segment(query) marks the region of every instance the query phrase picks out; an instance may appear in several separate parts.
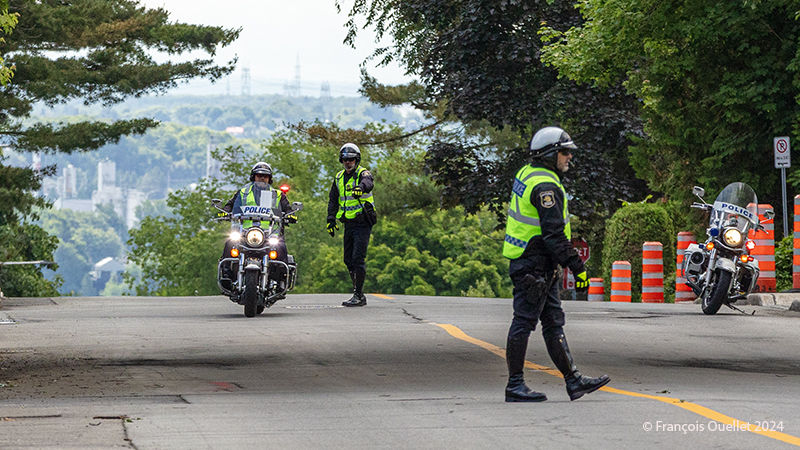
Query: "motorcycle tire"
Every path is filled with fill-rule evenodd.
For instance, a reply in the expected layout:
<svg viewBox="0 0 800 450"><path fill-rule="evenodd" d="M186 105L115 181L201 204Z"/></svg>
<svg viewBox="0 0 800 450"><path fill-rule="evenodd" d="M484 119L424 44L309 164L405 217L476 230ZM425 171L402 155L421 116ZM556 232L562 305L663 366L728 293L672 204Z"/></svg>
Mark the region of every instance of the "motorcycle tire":
<svg viewBox="0 0 800 450"><path fill-rule="evenodd" d="M258 305L256 310L256 314L260 315L265 310L265 306L263 305Z"/></svg>
<svg viewBox="0 0 800 450"><path fill-rule="evenodd" d="M728 290L730 286L732 274L729 272L721 270L716 280L713 290L707 295L702 298L702 304L701 304L703 313L707 315L713 315L717 313L727 298L728 296Z"/></svg>
<svg viewBox="0 0 800 450"><path fill-rule="evenodd" d="M245 288L243 293L244 299L244 313L246 317L254 317L257 313L258 300L259 296L258 290L259 282L259 272L254 270L249 270L245 272L244 278Z"/></svg>

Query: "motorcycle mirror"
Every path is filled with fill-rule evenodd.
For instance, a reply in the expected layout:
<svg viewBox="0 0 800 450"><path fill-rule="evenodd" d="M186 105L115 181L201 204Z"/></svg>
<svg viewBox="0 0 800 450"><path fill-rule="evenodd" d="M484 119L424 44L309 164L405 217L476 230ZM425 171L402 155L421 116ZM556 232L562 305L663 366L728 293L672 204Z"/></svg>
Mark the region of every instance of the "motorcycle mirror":
<svg viewBox="0 0 800 450"><path fill-rule="evenodd" d="M701 198L705 195L705 192L703 188L698 186L694 186L693 189L693 194Z"/></svg>
<svg viewBox="0 0 800 450"><path fill-rule="evenodd" d="M221 199L215 198L211 199L212 205L217 206L221 203Z"/></svg>
<svg viewBox="0 0 800 450"><path fill-rule="evenodd" d="M765 211L764 212L763 214L766 220L770 220L774 218L775 215L774 210L770 209L769 209Z"/></svg>
<svg viewBox="0 0 800 450"><path fill-rule="evenodd" d="M292 209L295 211L299 211L303 209L303 205L302 202L293 202L292 205Z"/></svg>

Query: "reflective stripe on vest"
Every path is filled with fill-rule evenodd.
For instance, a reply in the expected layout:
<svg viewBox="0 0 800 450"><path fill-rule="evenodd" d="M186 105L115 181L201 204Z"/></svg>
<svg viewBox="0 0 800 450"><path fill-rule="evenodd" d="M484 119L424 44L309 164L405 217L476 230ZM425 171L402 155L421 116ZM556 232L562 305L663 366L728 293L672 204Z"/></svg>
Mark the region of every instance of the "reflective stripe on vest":
<svg viewBox="0 0 800 450"><path fill-rule="evenodd" d="M240 197L243 201L242 206L259 206L255 199L254 184L250 183L240 190ZM272 207L274 215L281 216L281 211L279 198L277 190L273 189L271 185L268 185L268 189L262 190L261 195L264 195L265 192L271 192L273 199ZM253 221L248 220L241 223L244 228L248 228L253 226Z"/></svg>
<svg viewBox="0 0 800 450"><path fill-rule="evenodd" d="M532 238L542 235L541 225L538 211L531 201L532 192L540 183L553 183L561 190L564 200L563 210L564 218L564 232L567 239L571 239L571 230L569 219L567 195L556 173L547 169L525 165L517 174L515 178L509 207L506 234L503 247L503 256L512 259L519 258Z"/></svg>
<svg viewBox="0 0 800 450"><path fill-rule="evenodd" d="M372 192L364 194L358 199L349 194L356 185L356 180L360 179L361 173L367 170L359 165L355 170L353 175L345 185L344 178L345 171L343 170L337 173L336 178L336 182L339 192L339 209L337 213L337 220L343 216L348 219L354 219L356 215L362 212L364 203L370 203L374 205Z"/></svg>

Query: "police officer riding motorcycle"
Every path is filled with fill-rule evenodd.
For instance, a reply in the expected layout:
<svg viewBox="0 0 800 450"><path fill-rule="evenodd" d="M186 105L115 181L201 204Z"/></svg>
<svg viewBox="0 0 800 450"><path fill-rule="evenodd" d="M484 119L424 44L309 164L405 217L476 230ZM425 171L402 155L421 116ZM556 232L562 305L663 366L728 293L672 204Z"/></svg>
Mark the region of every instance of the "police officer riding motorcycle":
<svg viewBox="0 0 800 450"><path fill-rule="evenodd" d="M272 187L272 167L264 161L253 165L250 176L250 183L239 190L224 207L220 207L220 199L212 199L212 205L221 212L217 220L231 221L231 231L218 265L218 285L222 293L234 302L244 306L245 317L254 317L279 300L285 298L285 294L294 287L296 276L296 264L292 255L288 255L284 239L284 225L297 222L295 213L304 208L300 201L290 204L286 196L289 186L282 186L279 191Z"/></svg>

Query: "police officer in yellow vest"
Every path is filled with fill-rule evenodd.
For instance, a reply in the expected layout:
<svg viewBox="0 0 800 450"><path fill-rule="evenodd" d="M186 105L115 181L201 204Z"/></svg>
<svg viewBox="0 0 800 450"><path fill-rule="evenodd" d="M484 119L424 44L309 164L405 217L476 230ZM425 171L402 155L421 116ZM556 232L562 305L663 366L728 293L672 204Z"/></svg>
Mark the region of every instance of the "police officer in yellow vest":
<svg viewBox="0 0 800 450"><path fill-rule="evenodd" d="M258 162L252 167L249 179L250 183L238 190L222 209L229 213L235 213L240 212L240 206L253 206L260 205L262 195L272 195L276 216L292 210L286 194L272 187L272 168L267 162ZM279 261L288 262L287 249L283 237L283 227L281 227L279 243L277 247ZM223 267L223 278L232 279L236 269L235 267ZM230 257L230 252L234 243L227 239L223 252L222 258ZM282 275L279 269L273 272L275 278L279 279ZM292 215L287 217L290 223L296 222L296 217ZM252 226L252 222L244 221L243 226L248 227Z"/></svg>
<svg viewBox="0 0 800 450"><path fill-rule="evenodd" d="M366 297L363 292L363 286L366 274L366 265L365 260L372 227L377 221L372 192L373 188L373 177L370 171L360 166L361 152L355 144L347 143L339 150L339 161L345 168L336 174L329 195L327 222L327 230L333 237L338 227L337 220L344 224L344 261L350 274L353 287L353 296L341 305L348 307L366 306Z"/></svg>
<svg viewBox="0 0 800 450"><path fill-rule="evenodd" d="M508 215L503 255L510 259L509 271L514 287L513 318L507 337L506 356L509 374L505 395L506 402L538 402L547 400L545 394L533 391L524 383L523 370L530 333L535 329L537 322L541 322L543 336L551 359L564 376L570 400L575 400L602 387L609 382L609 377L592 378L583 376L574 364L564 333L565 318L559 297L558 266L569 268L575 276L577 290L587 290L589 283L583 263L571 245L570 217L567 206L567 195L561 183L560 174L568 170L572 151L577 149L569 135L559 127L546 127L536 132L530 143L531 162L519 170L514 180Z"/></svg>

